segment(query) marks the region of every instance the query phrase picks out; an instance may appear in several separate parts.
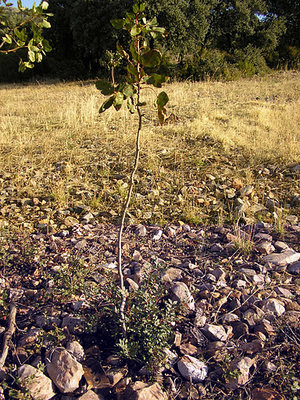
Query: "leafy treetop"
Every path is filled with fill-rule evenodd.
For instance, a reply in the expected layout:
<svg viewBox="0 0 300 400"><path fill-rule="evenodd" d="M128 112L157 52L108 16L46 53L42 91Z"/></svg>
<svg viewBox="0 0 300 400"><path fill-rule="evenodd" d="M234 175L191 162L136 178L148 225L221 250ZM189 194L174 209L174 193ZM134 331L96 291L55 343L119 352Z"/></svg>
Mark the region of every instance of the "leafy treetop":
<svg viewBox="0 0 300 400"><path fill-rule="evenodd" d="M23 72L27 68L33 68L35 62L41 62L45 53L51 51L51 47L48 41L42 37L42 32L44 28L50 28L50 24L47 18L52 15L44 12L48 9L48 5L47 1L42 1L40 5L36 7L35 2L30 10L29 8L23 7L21 0L17 0L17 10L13 8L13 4L8 2L8 0L0 0L0 54L5 54L14 53L21 49L27 48L27 61L20 59L19 70Z"/></svg>
<svg viewBox="0 0 300 400"><path fill-rule="evenodd" d="M102 113L112 106L118 111L126 100L129 111L133 113L146 103L140 102L140 91L144 85L152 85L160 89L162 85L166 80L165 75L159 72L162 60L162 55L160 50L151 47L151 38L155 39L166 35L164 28L158 26L157 19L147 20L145 14L145 3L139 5L134 4L131 12L127 12L125 18L112 20L111 23L117 29L122 29L127 31L131 38L129 51L126 51L123 46L117 43L117 52L127 63L127 74L126 81L119 84L115 83L114 77L112 74L112 82L100 80L96 83L96 87L100 90L103 95L110 96L102 105L99 111ZM158 112L158 117L161 124L164 122L165 111L165 106L168 101L168 95L164 92L160 92L155 102Z"/></svg>

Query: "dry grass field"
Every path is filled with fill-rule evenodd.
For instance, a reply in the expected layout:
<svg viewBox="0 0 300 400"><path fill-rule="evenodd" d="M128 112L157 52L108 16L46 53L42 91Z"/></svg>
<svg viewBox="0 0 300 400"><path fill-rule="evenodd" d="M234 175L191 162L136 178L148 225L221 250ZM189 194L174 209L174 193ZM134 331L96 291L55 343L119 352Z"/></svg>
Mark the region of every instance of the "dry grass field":
<svg viewBox="0 0 300 400"><path fill-rule="evenodd" d="M274 204L280 208L275 217L298 213L299 177L295 168L300 158L300 74L295 72L282 72L264 77L230 82L171 83L165 87L170 99L168 110L170 117L165 126L158 126L154 109L152 105L154 96L151 90L145 90L144 97L147 102L144 112L144 123L142 135L142 154L130 219L152 223L160 223L184 221L195 223L234 222L242 216L246 221L258 218L273 220ZM125 108L116 113L113 109L99 116L98 110L104 98L91 82L0 85L0 144L1 148L0 175L2 209L1 224L13 223L18 226L34 227L45 222L54 229L64 227L66 215L76 217L75 208L81 204L99 220L113 220L119 213L121 204L120 199L126 195L127 175L133 161L136 120ZM240 191L247 186L253 186L251 193ZM242 212L236 210L242 203Z"/></svg>

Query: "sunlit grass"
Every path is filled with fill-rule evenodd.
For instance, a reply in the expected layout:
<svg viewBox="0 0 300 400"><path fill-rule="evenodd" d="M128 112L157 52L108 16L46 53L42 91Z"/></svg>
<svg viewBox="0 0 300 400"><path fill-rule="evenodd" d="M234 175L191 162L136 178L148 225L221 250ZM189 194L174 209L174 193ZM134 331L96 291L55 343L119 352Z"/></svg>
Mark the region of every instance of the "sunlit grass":
<svg viewBox="0 0 300 400"><path fill-rule="evenodd" d="M170 99L168 110L170 123L162 127L158 126L153 102L154 98L152 91L143 92L148 105L144 110L144 122L141 141L142 151L137 190L142 196L148 196L152 190L159 190L160 200L150 197L152 210L162 214L165 209L172 220L172 207L182 209L182 216L197 221L206 210L208 191L195 194L189 192L178 198L184 187L202 182L206 173L215 174L225 181L239 175L246 182L254 183L250 166L268 163L279 163L286 166L300 161L300 73L286 72L263 77L230 82L193 82L172 83L165 86ZM89 203L92 208L98 206L108 210L113 201L118 204L118 193L115 181L122 180L131 168L137 119L129 114L124 106L118 113L111 109L99 116L98 110L104 98L91 82L15 85L0 85L0 103L1 107L0 122L0 166L3 177L7 172L19 192L32 196L47 194L61 207L72 204L75 198ZM239 155L249 159L248 165L237 162ZM145 206L144 197L136 198L136 205ZM63 161L68 167L62 169L57 165ZM226 169L227 159L234 165ZM85 194L83 190L91 190L91 197ZM212 138L213 142L206 142L206 138Z"/></svg>

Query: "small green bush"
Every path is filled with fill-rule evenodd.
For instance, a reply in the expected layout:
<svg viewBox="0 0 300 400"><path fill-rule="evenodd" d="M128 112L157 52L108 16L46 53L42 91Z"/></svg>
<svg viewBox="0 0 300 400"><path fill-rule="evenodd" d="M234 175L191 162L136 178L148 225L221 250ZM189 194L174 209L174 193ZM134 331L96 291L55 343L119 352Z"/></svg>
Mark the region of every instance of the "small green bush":
<svg viewBox="0 0 300 400"><path fill-rule="evenodd" d="M122 336L122 332L121 323L118 312L121 299L121 295L119 287L113 282L105 286L107 290L105 294L107 305L103 311L99 320L98 329L101 339L103 345L110 347L110 351L118 353L125 361L130 362L138 367L145 365L151 374L155 374L159 369L166 357L165 349L170 347L173 335L172 328L179 315L179 310L177 303L173 303L167 296L167 291L161 282L160 276L162 271L161 267L155 265L150 270L146 271L142 282L137 290L130 292L127 300L126 317L126 323L128 328L126 340Z"/></svg>

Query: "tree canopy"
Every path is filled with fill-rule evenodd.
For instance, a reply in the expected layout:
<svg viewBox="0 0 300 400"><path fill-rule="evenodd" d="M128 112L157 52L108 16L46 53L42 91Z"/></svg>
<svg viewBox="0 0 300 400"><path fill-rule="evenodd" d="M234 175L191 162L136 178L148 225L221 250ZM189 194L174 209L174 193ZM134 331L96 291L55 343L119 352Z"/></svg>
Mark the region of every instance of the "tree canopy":
<svg viewBox="0 0 300 400"><path fill-rule="evenodd" d="M198 80L208 75L218 76L218 74L232 76L239 70L246 74L257 73L271 67L286 65L296 68L300 67L300 5L299 0L145 0L148 18L157 16L158 23L166 28L167 36L164 42L157 42L178 77L190 76ZM101 69L108 51L114 51L117 41L126 47L128 40L124 32L117 34L110 24L111 20L124 13L135 2L132 0L49 0L49 12L54 15L50 19L52 29L47 30L46 37L54 50L45 62L41 71L68 78L94 76L105 72Z"/></svg>

